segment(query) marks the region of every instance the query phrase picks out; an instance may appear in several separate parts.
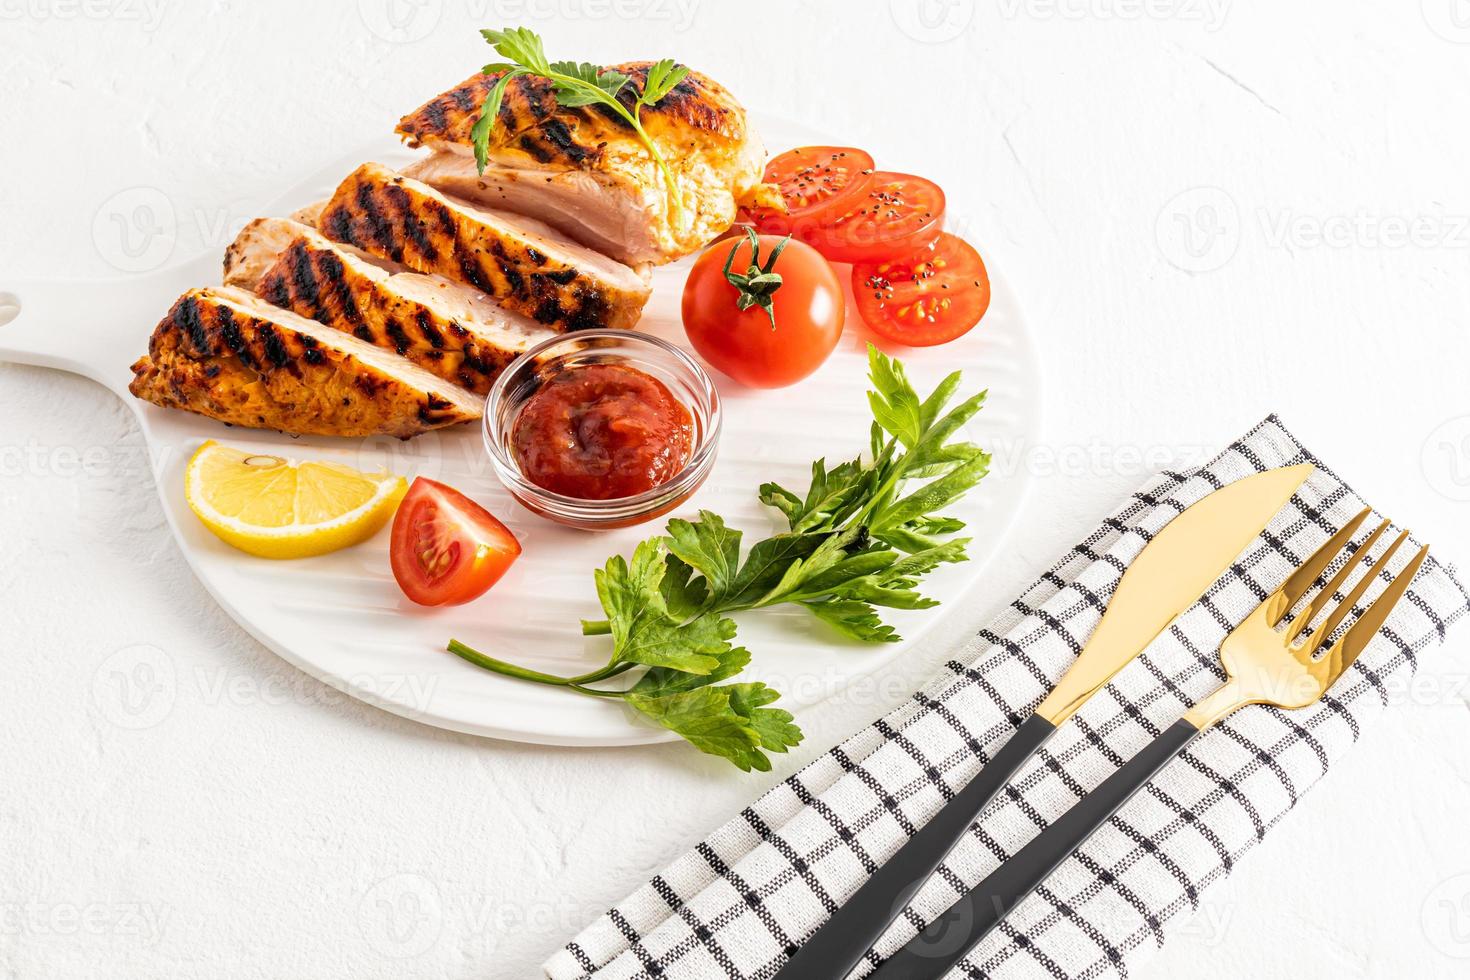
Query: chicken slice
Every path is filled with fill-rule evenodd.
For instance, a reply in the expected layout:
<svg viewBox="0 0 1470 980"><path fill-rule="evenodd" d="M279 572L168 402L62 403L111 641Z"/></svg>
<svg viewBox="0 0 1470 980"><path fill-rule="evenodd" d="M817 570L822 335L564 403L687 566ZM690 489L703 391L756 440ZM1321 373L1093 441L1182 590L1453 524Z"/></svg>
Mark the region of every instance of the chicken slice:
<svg viewBox="0 0 1470 980"><path fill-rule="evenodd" d="M556 336L556 332L499 306L480 293L443 278L410 272L395 264L368 255L353 246L332 242L305 225L283 218L260 218L246 226L225 254L224 283L249 289L276 305L403 356L441 378L484 396L509 362L538 342Z"/></svg>
<svg viewBox="0 0 1470 980"><path fill-rule="evenodd" d="M476 288L505 307L557 330L609 327L627 329L635 325L651 292L647 278L624 264L567 239L550 226L530 218L477 207L375 163L365 163L343 181L317 219L318 228L327 238L350 244L424 274L440 275Z"/></svg>
<svg viewBox="0 0 1470 980"><path fill-rule="evenodd" d="M377 346L269 304L243 289L228 287L195 288L181 296L153 332L148 353L133 365L132 394L161 407L183 409L236 425L301 434L348 436L390 435L403 438L482 416L482 399Z"/></svg>
<svg viewBox="0 0 1470 980"><path fill-rule="evenodd" d="M397 132L412 146L426 146L436 153L409 168L413 176L478 203L537 216L580 241L631 264L669 262L697 250L730 228L741 205L781 206L778 190L762 181L766 150L749 126L742 106L722 85L693 70L657 104L640 109L640 122L672 170L683 205L671 209L666 182L647 148L626 121L605 106L560 107L548 79L522 75L509 81L489 143L489 163L483 175L476 173L471 134L484 101L500 75L477 74L401 119ZM618 97L630 111L648 76L648 61L611 66L629 77Z"/></svg>

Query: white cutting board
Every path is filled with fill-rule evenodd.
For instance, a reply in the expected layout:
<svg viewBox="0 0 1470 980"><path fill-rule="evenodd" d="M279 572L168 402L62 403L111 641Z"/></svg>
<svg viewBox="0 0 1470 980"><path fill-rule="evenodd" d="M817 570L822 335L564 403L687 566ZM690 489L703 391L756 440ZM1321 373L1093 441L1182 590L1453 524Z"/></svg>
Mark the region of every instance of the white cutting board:
<svg viewBox="0 0 1470 980"><path fill-rule="evenodd" d="M662 528L660 522L600 534L565 529L523 510L496 481L475 425L429 433L413 440L298 437L241 429L144 403L128 395L129 365L145 351L151 330L177 296L190 287L219 283L221 255L213 252L147 275L99 281L0 282L0 360L57 368L93 379L134 407L147 442L163 506L180 547L201 582L240 625L278 655L329 685L398 714L446 729L520 741L569 745L639 744L671 739L672 734L642 722L620 704L489 674L444 651L448 638L458 638L493 656L561 676L585 672L607 661L609 640L580 636L579 619L600 617L591 570ZM215 539L194 517L183 499L183 467L206 438L258 451L433 477L463 490L500 517L524 544L524 556L488 595L461 607L428 611L403 599L389 571L387 529L363 545L318 558L278 563L243 554ZM1000 269L990 268L993 302L982 325L957 342L931 349L896 349L922 393L956 367L966 372L962 393L989 388L987 405L962 435L997 452L995 470L950 513L969 522L972 560L935 570L923 588L943 605L924 612L882 611L904 636L904 643L865 645L843 640L801 610L776 609L738 616L740 642L754 653L745 679L764 679L785 694L779 705L794 710L820 701L907 650L966 594L999 549L1027 489L1021 450L1037 444L1041 405L1039 365L1026 323ZM701 507L719 512L751 542L777 530L777 516L756 502L756 488L771 479L802 493L814 458L849 459L866 445L870 417L865 398L867 331L853 316L835 353L817 373L792 388L766 392L742 389L712 371L724 400L724 426L717 464L703 488L673 516L690 516ZM328 196L339 180L366 158L398 167L416 156L388 136L311 176L264 211L279 215ZM680 294L692 258L658 269L640 329L686 346L679 315ZM800 125L752 115L770 151L835 141Z"/></svg>

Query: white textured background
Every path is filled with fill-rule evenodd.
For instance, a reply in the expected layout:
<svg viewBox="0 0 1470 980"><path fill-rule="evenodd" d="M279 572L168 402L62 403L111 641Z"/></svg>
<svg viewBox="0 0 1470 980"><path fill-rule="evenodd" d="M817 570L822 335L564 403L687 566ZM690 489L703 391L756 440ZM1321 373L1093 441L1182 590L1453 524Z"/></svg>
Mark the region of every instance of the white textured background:
<svg viewBox="0 0 1470 980"><path fill-rule="evenodd" d="M1186 464L1274 409L1352 484L1454 558L1470 562L1470 134L1470 5L1463 0L1275 4L1204 0L771 0L363 0L359 3L0 0L0 291L9 277L120 275L223 245L260 204L488 60L474 28L522 23L541 29L555 54L602 61L671 54L725 81L747 104L811 122L873 150L884 165L940 179L966 232L1017 287L1038 333L1048 370L1047 443L1028 457L1039 477L1023 521L971 607L951 611L955 636L1004 602L1154 466ZM605 751L537 749L440 733L362 706L290 669L238 630L193 581L167 532L129 412L89 382L40 370L0 365L0 972L5 977L531 978L544 955L752 796L913 690L946 650L924 650L803 718L808 741L771 774L746 777L677 745ZM1148 969L1150 977L1462 977L1470 967L1470 662L1463 640L1241 869ZM112 223L153 207L149 248ZM117 689L118 664L165 665Z"/></svg>

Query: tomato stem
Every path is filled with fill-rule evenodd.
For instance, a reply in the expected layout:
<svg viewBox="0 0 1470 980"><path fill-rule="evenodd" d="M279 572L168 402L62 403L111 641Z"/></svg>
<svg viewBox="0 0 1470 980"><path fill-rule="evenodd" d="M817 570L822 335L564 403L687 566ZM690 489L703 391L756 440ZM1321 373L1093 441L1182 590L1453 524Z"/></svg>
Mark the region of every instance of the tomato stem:
<svg viewBox="0 0 1470 980"><path fill-rule="evenodd" d="M736 306L742 312L757 304L768 314L773 331L776 327L773 306L773 295L783 284L782 276L774 270L775 263L791 239L789 235L773 248L764 266L759 263L760 238L754 228L747 225L745 229L751 248L750 264L744 273L732 272L732 266L741 243L737 242L729 253L723 267L723 275L738 291Z"/></svg>

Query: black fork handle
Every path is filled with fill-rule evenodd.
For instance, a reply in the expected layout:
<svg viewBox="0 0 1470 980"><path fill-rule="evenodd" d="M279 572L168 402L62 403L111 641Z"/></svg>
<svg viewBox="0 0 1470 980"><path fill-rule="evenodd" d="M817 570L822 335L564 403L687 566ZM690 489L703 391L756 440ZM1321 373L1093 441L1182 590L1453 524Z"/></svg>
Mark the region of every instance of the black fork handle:
<svg viewBox="0 0 1470 980"><path fill-rule="evenodd" d="M1199 729L1181 718L1003 864L870 975L869 980L934 980L943 976L1061 864L1199 733Z"/></svg>
<svg viewBox="0 0 1470 980"><path fill-rule="evenodd" d="M1055 725L1033 713L997 752L991 761L883 865L810 937L771 980L841 980L853 969L982 813L987 804L1034 752L1056 731Z"/></svg>

